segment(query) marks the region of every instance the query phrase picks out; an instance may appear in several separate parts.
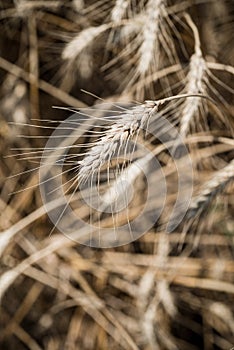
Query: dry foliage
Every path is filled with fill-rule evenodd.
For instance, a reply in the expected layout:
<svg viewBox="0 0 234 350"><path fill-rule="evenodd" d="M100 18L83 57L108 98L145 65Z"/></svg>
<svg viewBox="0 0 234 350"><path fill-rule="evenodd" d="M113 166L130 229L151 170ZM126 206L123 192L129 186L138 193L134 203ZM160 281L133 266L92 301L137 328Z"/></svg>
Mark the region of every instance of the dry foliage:
<svg viewBox="0 0 234 350"><path fill-rule="evenodd" d="M0 2L0 100L0 192L0 246L1 266L0 289L1 304L0 327L0 349L89 350L93 349L228 350L234 346L234 195L233 87L234 61L233 31L234 9L232 0L73 0L67 1L8 0ZM46 141L57 125L67 119L71 112L77 112L77 124L71 124L73 130L83 127L81 116L91 114L93 123L84 130L80 141L67 155L63 178L66 194L77 190L77 177L85 184L87 174L106 173L105 166L113 172L100 183L100 189L106 197L106 207L112 207L114 192L122 175L127 177L135 189L134 205L117 217L90 212L80 201L74 210L78 210L82 218L95 220L103 227L117 227L138 214L145 197L145 180L135 166L139 164L148 171L151 158L130 150L133 157L126 163L121 163L120 148L127 155L130 140L142 139L158 160L165 174L168 193L164 209L154 226L143 236L132 243L115 248L103 249L89 248L66 238L53 226L45 212L38 187L38 170ZM172 157L164 147L169 142L175 157L181 159L181 141L187 145L192 162L194 177L193 197L184 218L171 233L167 231L171 213L176 199L176 170ZM165 137L164 145L151 135L143 134L138 130L150 123L157 135ZM180 134L180 141L159 122L162 116L172 124ZM103 99L113 111L108 123L98 98ZM156 188L160 184L157 174L153 173ZM60 159L59 144L53 161ZM49 210L53 210L59 204L51 201ZM117 153L118 163L112 162L112 156ZM108 191L104 185L111 179L111 185ZM95 108L100 111L97 118L93 112ZM191 97L177 98L179 94ZM159 208L163 205L158 197ZM54 105L64 108L52 109Z"/></svg>

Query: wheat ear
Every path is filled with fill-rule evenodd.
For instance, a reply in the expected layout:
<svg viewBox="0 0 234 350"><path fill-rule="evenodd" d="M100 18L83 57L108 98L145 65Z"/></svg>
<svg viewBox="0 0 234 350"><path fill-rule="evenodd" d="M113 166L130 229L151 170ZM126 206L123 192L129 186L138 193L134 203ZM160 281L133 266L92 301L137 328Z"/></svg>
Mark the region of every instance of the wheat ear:
<svg viewBox="0 0 234 350"><path fill-rule="evenodd" d="M160 27L162 19L165 15L166 9L166 0L148 0L146 8L146 14L145 25L143 26L142 39L142 43L139 49L140 58L138 66L138 71L140 75L144 75L148 71L151 64L154 59L155 51L158 55L159 49L159 44L160 40L159 37L161 34Z"/></svg>
<svg viewBox="0 0 234 350"><path fill-rule="evenodd" d="M72 0L72 5L75 11L79 12L83 10L85 6L84 0Z"/></svg>
<svg viewBox="0 0 234 350"><path fill-rule="evenodd" d="M119 23L121 21L124 16L129 3L129 0L116 0L115 5L112 10L111 13L111 20L115 23Z"/></svg>
<svg viewBox="0 0 234 350"><path fill-rule="evenodd" d="M186 217L190 218L200 214L206 209L213 198L223 191L226 187L234 178L234 158L229 164L222 169L218 171L213 175L211 179L206 182L203 186L199 194L193 199Z"/></svg>
<svg viewBox="0 0 234 350"><path fill-rule="evenodd" d="M137 132L141 128L145 126L153 110L156 106L149 102L151 101L146 101L143 105L135 107L120 116L119 120L115 121L106 132L104 136L100 138L87 154L83 160L79 162L79 180L83 181L89 176L100 170L102 166L107 160L112 158L115 153L119 148L123 149L127 142L129 138L132 138Z"/></svg>
<svg viewBox="0 0 234 350"><path fill-rule="evenodd" d="M80 53L89 47L97 37L111 27L107 24L104 24L96 27L90 27L82 31L75 37L74 37L72 41L67 44L62 53L62 58L65 60L74 60L78 57Z"/></svg>
<svg viewBox="0 0 234 350"><path fill-rule="evenodd" d="M207 94L208 78L208 68L206 62L203 57L201 52L199 34L196 26L189 15L185 14L186 20L193 31L195 42L195 50L194 54L190 57L189 71L187 77L187 83L184 92L194 94L198 93L206 95ZM180 132L182 137L185 137L188 131L191 121L196 114L198 112L202 102L200 98L193 98L184 100L183 108L181 113Z"/></svg>
<svg viewBox="0 0 234 350"><path fill-rule="evenodd" d="M198 94L182 94L155 101L147 100L142 104L127 110L118 117L114 116L115 122L107 128L104 134L93 146L86 154L86 155L82 160L78 162L79 166L79 173L78 178L81 182L85 181L91 175L99 171L106 161L110 161L117 150L125 150L129 140L139 133L139 129L146 129L149 118L157 113L159 107L165 103L174 100L184 98L194 98L195 96L198 98L206 98L210 99L209 97Z"/></svg>

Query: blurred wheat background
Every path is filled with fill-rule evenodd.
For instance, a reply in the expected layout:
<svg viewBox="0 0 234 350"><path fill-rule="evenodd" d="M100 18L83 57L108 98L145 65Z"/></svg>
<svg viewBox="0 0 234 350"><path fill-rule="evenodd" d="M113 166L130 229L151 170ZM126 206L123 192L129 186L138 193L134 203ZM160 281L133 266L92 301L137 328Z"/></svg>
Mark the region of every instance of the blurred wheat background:
<svg viewBox="0 0 234 350"><path fill-rule="evenodd" d="M234 345L234 141L233 95L234 55L233 35L234 27L234 8L232 0L66 0L1 0L0 5L0 153L0 229L1 279L0 347L4 350L18 349L47 350L135 349L184 350L230 350ZM195 96L173 104L168 117L180 133L189 150L193 162L194 180L194 192L190 207L184 219L171 234L165 232L165 223L175 200L171 191L165 209L156 225L139 240L119 248L95 249L80 245L66 238L55 228L50 236L53 226L44 210L38 187L39 150L43 148L57 121L65 120L69 115L68 110L52 109L52 106L83 108L100 102L96 96L111 103L153 100L182 93L207 95L216 101L216 105ZM174 180L168 153L162 150L158 155L161 166L166 170L168 188L173 188ZM135 204L141 204L142 181L137 181L135 187L139 192ZM52 121L48 125L43 120Z"/></svg>

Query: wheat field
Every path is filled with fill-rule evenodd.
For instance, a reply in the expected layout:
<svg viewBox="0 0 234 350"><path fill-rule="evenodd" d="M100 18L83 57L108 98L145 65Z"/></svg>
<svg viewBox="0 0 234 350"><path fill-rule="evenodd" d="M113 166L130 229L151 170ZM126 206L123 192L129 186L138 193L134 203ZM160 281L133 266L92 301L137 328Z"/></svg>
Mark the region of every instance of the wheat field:
<svg viewBox="0 0 234 350"><path fill-rule="evenodd" d="M234 27L234 8L232 0L5 0L0 2L0 174L0 308L0 348L4 350L109 350L231 350L234 346L234 103L233 95L234 57L233 33Z"/></svg>

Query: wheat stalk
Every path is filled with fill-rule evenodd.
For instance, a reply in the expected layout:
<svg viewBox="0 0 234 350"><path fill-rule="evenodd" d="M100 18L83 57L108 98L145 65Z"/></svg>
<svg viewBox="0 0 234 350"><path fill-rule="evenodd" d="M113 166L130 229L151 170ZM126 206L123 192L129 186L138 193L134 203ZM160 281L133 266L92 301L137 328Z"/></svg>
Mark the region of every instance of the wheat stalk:
<svg viewBox="0 0 234 350"><path fill-rule="evenodd" d="M165 310L171 317L175 317L177 310L173 296L170 290L168 281L164 279L157 280L156 270L149 266L146 272L145 272L140 281L138 291L137 305L140 313L140 319L146 340L151 346L153 350L159 348L159 344L162 343L169 349L177 349L170 336L170 334L166 334L166 332L161 325L160 314L160 307L163 306ZM167 264L169 252L169 240L167 234L163 234L159 239L159 243L157 249L157 253L153 257L155 265L163 267ZM153 331L157 326L157 332Z"/></svg>
<svg viewBox="0 0 234 350"><path fill-rule="evenodd" d="M32 1L24 0L20 0L16 2L15 1L16 10L20 13L25 14L25 11L30 11L32 10L45 8L48 9L56 9L60 6L61 6L62 1L60 0L56 1L46 1L40 0Z"/></svg>

